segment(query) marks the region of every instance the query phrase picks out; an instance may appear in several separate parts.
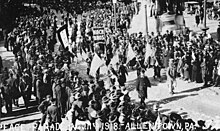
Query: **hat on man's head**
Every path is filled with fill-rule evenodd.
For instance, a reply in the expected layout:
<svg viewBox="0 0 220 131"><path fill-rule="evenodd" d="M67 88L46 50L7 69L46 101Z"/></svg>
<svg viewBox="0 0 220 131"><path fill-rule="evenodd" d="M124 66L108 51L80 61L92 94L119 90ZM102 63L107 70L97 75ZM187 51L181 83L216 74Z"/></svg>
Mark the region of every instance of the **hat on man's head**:
<svg viewBox="0 0 220 131"><path fill-rule="evenodd" d="M116 114L112 114L111 116L110 114L109 121L111 123L116 122L118 118Z"/></svg>
<svg viewBox="0 0 220 131"><path fill-rule="evenodd" d="M93 118L97 118L97 113L94 109L91 113L90 111L90 116Z"/></svg>
<svg viewBox="0 0 220 131"><path fill-rule="evenodd" d="M88 81L87 80L83 80L82 85L88 85Z"/></svg>
<svg viewBox="0 0 220 131"><path fill-rule="evenodd" d="M90 80L90 84L94 84L94 81L92 80Z"/></svg>
<svg viewBox="0 0 220 131"><path fill-rule="evenodd" d="M205 121L201 120L200 120L197 122L200 127L205 127Z"/></svg>
<svg viewBox="0 0 220 131"><path fill-rule="evenodd" d="M117 95L116 95L115 91L111 92L109 95L109 99L114 101L114 100L118 99Z"/></svg>
<svg viewBox="0 0 220 131"><path fill-rule="evenodd" d="M88 105L91 106L89 105L94 105L95 103L94 99L93 101L92 99L91 101L89 101Z"/></svg>
<svg viewBox="0 0 220 131"><path fill-rule="evenodd" d="M179 114L172 112L170 115L170 120L174 121L175 123L177 120L181 120L182 118Z"/></svg>
<svg viewBox="0 0 220 131"><path fill-rule="evenodd" d="M52 103L56 102L56 99L54 98L52 99L51 100Z"/></svg>
<svg viewBox="0 0 220 131"><path fill-rule="evenodd" d="M75 99L77 99L81 98L81 94L80 93L76 93L75 95Z"/></svg>
<svg viewBox="0 0 220 131"><path fill-rule="evenodd" d="M104 103L108 103L109 101L108 97L106 96L105 95L102 99L103 104Z"/></svg>

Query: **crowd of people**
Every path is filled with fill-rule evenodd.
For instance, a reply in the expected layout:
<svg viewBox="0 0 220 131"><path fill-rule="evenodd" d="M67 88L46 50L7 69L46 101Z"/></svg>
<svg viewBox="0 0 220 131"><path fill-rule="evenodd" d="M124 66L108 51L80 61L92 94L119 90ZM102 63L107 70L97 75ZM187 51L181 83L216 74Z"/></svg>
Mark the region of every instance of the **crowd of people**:
<svg viewBox="0 0 220 131"><path fill-rule="evenodd" d="M19 107L18 98L23 97L25 108L29 107L32 96L35 96L39 111L43 114L41 120L39 127L47 123L54 125L62 122L62 117L67 119L69 125L79 126L82 121L87 121L87 125L91 127L89 130L122 130L120 131L128 130L127 123L142 123L146 122L155 123L167 123L175 125L177 123L189 123L194 125L196 130L211 130L211 126L207 128L204 121L198 121L197 125L192 119L183 119L180 115L173 113L166 115L159 114L157 102L152 108L144 102L147 97L147 88L151 87L151 83L145 73L148 68L154 68L154 78L162 81L161 70L164 67L167 71L167 82L171 94L175 94L176 80L178 77L188 82L203 82L205 86L211 85L218 86L220 77L219 68L219 46L208 34L194 35L189 29L184 28L180 34L174 34L171 30L163 35L159 33L155 34L153 32L145 36L141 33L129 34L127 30L130 26L133 15L137 14L137 4L132 4L126 5L122 3L118 3L116 21L114 21L114 12L111 4L98 3L102 5L93 10L83 13L80 20L68 14L62 14L60 21L52 10L45 8L41 9L41 15L36 16L31 13L16 19L16 27L5 38L5 46L8 51L12 51L15 57L13 68L9 69L5 66L2 72L2 81L0 103L1 108L3 99L8 114L12 113L12 103ZM140 104L135 104L131 101L128 90L126 86L128 71L128 67L137 71L137 80L136 89L141 100ZM70 34L71 46L67 47L61 44L58 50L53 49L58 41L56 37L59 23L63 25L67 24L72 30L72 34ZM90 70L92 61L95 54L105 61L105 65L108 66L107 73L107 78L108 88L103 80L100 80L100 68L96 71L96 76L90 76ZM92 79L86 79L79 76L81 72L74 68L73 64L83 53L87 56L85 61L88 63L87 73ZM94 42L92 28L95 27L105 27L105 40L104 44L98 44ZM154 126L153 130L165 130L160 127ZM108 127L103 126L103 123L109 123ZM111 61L117 57L118 62ZM173 130L171 127L166 130ZM180 128L186 130L184 126Z"/></svg>

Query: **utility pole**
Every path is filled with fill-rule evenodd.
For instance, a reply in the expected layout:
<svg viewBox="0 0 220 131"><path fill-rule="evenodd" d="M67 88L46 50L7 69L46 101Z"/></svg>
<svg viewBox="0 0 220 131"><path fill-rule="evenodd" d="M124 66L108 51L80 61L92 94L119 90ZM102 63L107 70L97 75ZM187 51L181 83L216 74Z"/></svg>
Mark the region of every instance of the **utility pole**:
<svg viewBox="0 0 220 131"><path fill-rule="evenodd" d="M116 11L116 6L117 0L113 0L114 12L114 16L115 24L114 22L115 30L116 32L117 29L117 24Z"/></svg>
<svg viewBox="0 0 220 131"><path fill-rule="evenodd" d="M207 0L204 0L204 26L206 29L206 4Z"/></svg>
<svg viewBox="0 0 220 131"><path fill-rule="evenodd" d="M145 3L145 13L146 25L146 36L148 33L148 21L147 8L147 3Z"/></svg>
<svg viewBox="0 0 220 131"><path fill-rule="evenodd" d="M206 36L206 31L209 29L206 24L206 8L207 0L204 0L204 21L202 29L204 32Z"/></svg>

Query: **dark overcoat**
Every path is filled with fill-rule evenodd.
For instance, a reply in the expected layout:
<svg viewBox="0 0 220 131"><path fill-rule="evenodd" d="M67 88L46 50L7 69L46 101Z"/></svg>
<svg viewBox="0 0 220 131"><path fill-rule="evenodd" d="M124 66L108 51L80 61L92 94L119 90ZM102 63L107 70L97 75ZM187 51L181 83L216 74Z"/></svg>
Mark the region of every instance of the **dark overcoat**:
<svg viewBox="0 0 220 131"><path fill-rule="evenodd" d="M143 99L148 97L147 94L147 88L152 86L151 85L151 84L147 76L143 76L145 77L139 77L137 80L136 87L136 91L137 89L140 98L144 98Z"/></svg>

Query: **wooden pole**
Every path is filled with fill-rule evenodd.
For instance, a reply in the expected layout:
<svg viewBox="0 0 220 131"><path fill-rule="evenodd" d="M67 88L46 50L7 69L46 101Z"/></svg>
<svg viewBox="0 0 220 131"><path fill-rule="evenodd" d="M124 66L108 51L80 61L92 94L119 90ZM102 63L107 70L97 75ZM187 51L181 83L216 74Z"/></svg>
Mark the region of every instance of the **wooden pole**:
<svg viewBox="0 0 220 131"><path fill-rule="evenodd" d="M115 25L115 32L117 29L117 24L116 11L116 3L114 3L114 13Z"/></svg>
<svg viewBox="0 0 220 131"><path fill-rule="evenodd" d="M148 33L148 19L147 16L148 18L147 11L147 3L145 3L145 13L146 25L146 36Z"/></svg>

